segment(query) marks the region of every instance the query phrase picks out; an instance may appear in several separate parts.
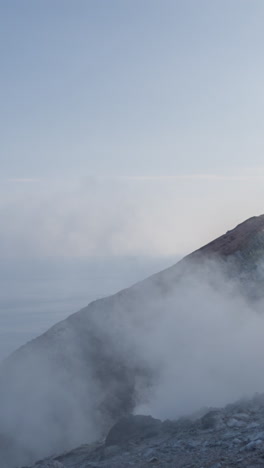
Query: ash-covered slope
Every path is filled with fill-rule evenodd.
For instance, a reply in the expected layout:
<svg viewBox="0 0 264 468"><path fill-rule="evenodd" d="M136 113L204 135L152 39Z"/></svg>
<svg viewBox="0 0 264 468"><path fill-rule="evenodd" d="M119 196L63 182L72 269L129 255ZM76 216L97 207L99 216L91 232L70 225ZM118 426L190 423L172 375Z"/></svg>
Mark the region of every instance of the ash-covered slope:
<svg viewBox="0 0 264 468"><path fill-rule="evenodd" d="M44 334L19 349L2 364L0 372L0 439L1 467L13 467L31 463L37 459L97 439L106 433L112 423L148 403L156 386L160 383L166 369L168 382L177 396L178 406L175 410L177 414L186 409L193 400L192 390L199 396L192 409L206 402L203 388L199 389L201 378L217 397L219 385L218 378L225 382L224 388L219 389L221 398L236 397L237 385L230 383L224 372L220 354L212 355L207 366L208 354L222 330L227 340L227 328L235 327L234 323L222 323L222 312L226 314L228 321L234 309L248 315L248 304L255 300L254 311L260 308L263 281L262 262L264 243L264 215L249 219L231 231L190 255L174 266L110 297L96 301L53 327ZM258 390L264 383L264 377L251 385L250 379L239 381L239 387L245 386L245 391ZM240 349L241 344L236 334L235 346ZM232 337L229 345L225 344L224 356L228 346L233 347ZM208 322L211 328L206 332Z"/></svg>

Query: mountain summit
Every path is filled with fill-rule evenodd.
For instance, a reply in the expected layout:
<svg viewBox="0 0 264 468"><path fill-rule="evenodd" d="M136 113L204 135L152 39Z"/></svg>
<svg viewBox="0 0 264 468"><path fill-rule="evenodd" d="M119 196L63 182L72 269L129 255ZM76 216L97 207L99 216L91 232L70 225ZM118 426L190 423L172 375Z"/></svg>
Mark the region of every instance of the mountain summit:
<svg viewBox="0 0 264 468"><path fill-rule="evenodd" d="M217 311L217 319L227 310L231 312L236 307L243 308L262 300L263 282L262 260L264 253L264 215L249 219L215 240L189 255L173 266L139 283L112 296L92 302L88 306L55 325L44 334L23 346L2 363L0 371L0 456L2 461L1 468L10 468L32 463L39 458L70 449L78 445L102 437L119 418L130 414L141 405L147 404L169 361L173 364L172 371L179 408L183 408L182 399L190 392L188 406L193 400L191 390L195 391L195 385L189 385L188 392L180 388L187 374L192 378L200 364L204 370L204 362L197 360L205 341L211 353L210 330L203 339L203 329L211 320L213 309ZM210 362L209 370L200 371L207 377L215 376L214 364ZM229 377L224 376L223 380L228 391ZM198 343L195 350L191 351L192 342ZM194 372L188 371L195 360ZM183 359L188 361L188 366L182 366ZM205 404L202 396L197 401ZM232 386L232 395L236 396Z"/></svg>
<svg viewBox="0 0 264 468"><path fill-rule="evenodd" d="M199 274L207 261L216 261L221 264L227 276L234 277L241 282L243 293L248 294L251 298L257 297L262 294L261 286L264 279L261 269L262 263L264 256L264 213L263 215L251 217L223 235L203 246L185 257L175 265L151 277L157 285L163 285L165 289L170 284L173 279L177 280L184 275L192 274L193 271ZM150 281L147 278L146 282Z"/></svg>
<svg viewBox="0 0 264 468"><path fill-rule="evenodd" d="M229 231L225 234L199 249L198 252L207 255L215 254L225 257L238 254L244 256L252 253L256 256L261 253L264 246L264 215L261 215L250 218L237 226L237 227Z"/></svg>

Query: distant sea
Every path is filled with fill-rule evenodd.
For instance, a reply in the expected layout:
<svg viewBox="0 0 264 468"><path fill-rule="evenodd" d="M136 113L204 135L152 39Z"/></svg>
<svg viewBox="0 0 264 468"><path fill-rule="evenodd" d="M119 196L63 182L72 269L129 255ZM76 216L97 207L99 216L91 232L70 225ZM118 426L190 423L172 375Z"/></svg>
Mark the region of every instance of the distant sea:
<svg viewBox="0 0 264 468"><path fill-rule="evenodd" d="M56 259L52 258L38 259L2 259L0 269L0 361L20 346L44 332L54 324L82 308L95 299L110 295L143 279L152 274L170 266L178 261L179 257L162 258L112 257L103 258L70 259Z"/></svg>

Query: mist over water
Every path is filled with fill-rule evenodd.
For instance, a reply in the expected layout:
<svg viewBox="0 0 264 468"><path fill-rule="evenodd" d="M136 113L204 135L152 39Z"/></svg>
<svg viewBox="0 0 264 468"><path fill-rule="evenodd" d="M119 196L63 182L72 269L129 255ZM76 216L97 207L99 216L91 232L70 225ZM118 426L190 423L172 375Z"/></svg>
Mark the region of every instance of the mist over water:
<svg viewBox="0 0 264 468"><path fill-rule="evenodd" d="M93 258L45 258L33 259L23 258L15 260L11 259L2 259L0 267L0 361L28 341L38 336L59 321L64 319L69 315L84 307L90 302L99 298L110 295L164 268L177 261L177 257L163 258L139 257L95 257Z"/></svg>

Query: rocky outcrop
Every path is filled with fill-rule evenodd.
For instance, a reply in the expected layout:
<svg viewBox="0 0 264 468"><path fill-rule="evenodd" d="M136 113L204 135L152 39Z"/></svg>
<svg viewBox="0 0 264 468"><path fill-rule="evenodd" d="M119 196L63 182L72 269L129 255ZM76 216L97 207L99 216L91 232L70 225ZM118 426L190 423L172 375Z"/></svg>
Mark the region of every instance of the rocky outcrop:
<svg viewBox="0 0 264 468"><path fill-rule="evenodd" d="M222 409L206 409L202 417L184 418L174 421L167 421L161 422L150 417L136 416L122 419L113 426L108 435L105 442L99 443L95 446L84 445L79 448L55 458L35 464L33 468L121 468L129 466L140 468L154 467L171 468L225 468L236 467L254 468L263 467L264 461L264 395L257 395L251 400L239 401Z"/></svg>
<svg viewBox="0 0 264 468"><path fill-rule="evenodd" d="M105 443L106 446L117 445L126 445L130 440L139 441L144 439L153 437L159 433L161 425L161 421L150 416L145 416L141 415L133 416L131 415L126 417L121 418L110 430L106 438Z"/></svg>

